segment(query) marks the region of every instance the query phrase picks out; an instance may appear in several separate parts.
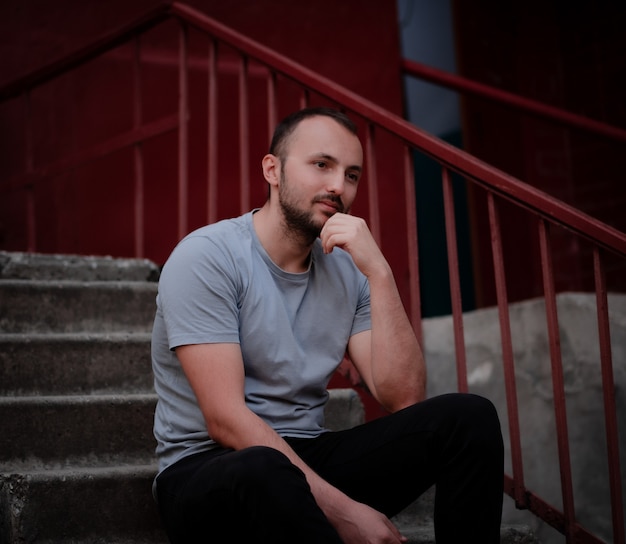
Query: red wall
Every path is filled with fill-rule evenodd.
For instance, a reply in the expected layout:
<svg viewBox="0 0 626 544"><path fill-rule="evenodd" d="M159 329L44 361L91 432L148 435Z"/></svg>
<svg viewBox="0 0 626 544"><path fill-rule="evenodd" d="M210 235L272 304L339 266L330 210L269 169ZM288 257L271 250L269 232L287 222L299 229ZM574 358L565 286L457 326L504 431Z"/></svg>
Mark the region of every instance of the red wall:
<svg viewBox="0 0 626 544"><path fill-rule="evenodd" d="M622 2L576 3L553 0L513 1L484 0L465 2L458 0L454 2L459 73L473 80L626 129L626 35L623 30L626 20L626 5ZM463 102L464 122L464 147L472 154L626 233L626 186L625 180L626 160L623 144L562 127L477 98L465 98ZM537 247L537 224L523 219L511 207L505 206L501 215L503 226L514 241L505 248L512 301L543 294L538 252L529 261L526 247ZM554 246L555 269L563 271L556 279L558 290L593 290L590 249L565 232L556 228ZM479 305L492 305L495 301L490 249L478 239L488 229L485 197L479 190L471 189L474 246ZM609 257L609 288L619 291L626 290L626 269L612 267Z"/></svg>
<svg viewBox="0 0 626 544"><path fill-rule="evenodd" d="M246 0L193 1L189 4L394 112L401 113L402 99L395 3L382 0L363 2L358 0L294 2L290 0L251 2ZM71 172L50 175L35 187L37 230L34 243L36 251L128 255L133 253L132 219L133 199L132 187L133 151L129 149L79 167ZM39 169L121 135L133 127L133 48L130 44L35 90L31 95L32 167ZM0 6L0 31L5 38L0 46L0 86L70 52L161 3L155 0L67 1L61 4L37 0L6 2ZM144 146L145 170L146 245L144 255L161 263L180 234L167 226L176 222L176 132L152 140ZM23 250L28 247L25 218L26 203L22 192L6 192L7 185L19 182L28 162L23 100L17 99L0 105L0 136L5 143L0 150L0 210L0 249ZM170 23L150 32L142 41L143 123L177 113L177 24ZM190 182L191 204L189 230L206 222L206 210L197 203L206 201L206 66L207 44L198 32L190 32ZM237 171L228 150L238 145L237 76L225 67L220 78L220 217L238 214ZM250 173L260 181L252 186L253 205L261 205L267 192L257 166L267 146L265 82L251 70L250 116L259 136L252 136ZM286 92L279 105L281 115L299 107L297 94ZM388 175L398 171L396 165L382 166Z"/></svg>

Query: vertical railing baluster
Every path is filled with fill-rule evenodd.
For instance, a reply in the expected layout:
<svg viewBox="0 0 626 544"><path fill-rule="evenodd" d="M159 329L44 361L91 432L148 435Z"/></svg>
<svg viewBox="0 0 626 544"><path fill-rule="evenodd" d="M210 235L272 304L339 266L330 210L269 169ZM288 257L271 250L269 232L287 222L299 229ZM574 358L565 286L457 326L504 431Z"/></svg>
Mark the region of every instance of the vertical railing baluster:
<svg viewBox="0 0 626 544"><path fill-rule="evenodd" d="M209 43L208 60L208 124L207 147L207 220L209 224L216 222L218 217L218 103L218 76L217 61L218 45L216 40L211 39Z"/></svg>
<svg viewBox="0 0 626 544"><path fill-rule="evenodd" d="M575 514L569 443L564 380L558 318L553 266L549 237L549 224L543 219L539 219L539 237L548 334L552 372L555 417L556 421L563 509L565 518L565 535L568 543L574 542Z"/></svg>
<svg viewBox="0 0 626 544"><path fill-rule="evenodd" d="M615 399L615 391L611 345L610 328L605 271L599 247L595 247L593 252L598 326L599 332L599 342L603 389L609 475L613 530L613 543L618 544L624 544L625 540L624 523L624 508L623 503L618 435L617 414Z"/></svg>
<svg viewBox="0 0 626 544"><path fill-rule="evenodd" d="M309 90L306 88L302 88L302 91L300 95L300 100L299 104L301 110L308 107L310 102L310 97Z"/></svg>
<svg viewBox="0 0 626 544"><path fill-rule="evenodd" d="M189 105L188 88L188 37L187 28L185 24L181 22L179 33L179 112L178 153L179 151L178 180L178 237L181 238L187 233L188 227L188 109Z"/></svg>
<svg viewBox="0 0 626 544"><path fill-rule="evenodd" d="M448 169L444 167L442 171L442 181L448 261L451 300L453 319L458 387L460 392L468 392L467 369L462 308L462 297L461 293L457 243L453 188Z"/></svg>
<svg viewBox="0 0 626 544"><path fill-rule="evenodd" d="M513 480L513 497L518 508L524 508L528 507L525 492L519 419L519 410L515 374L515 364L512 343L505 269L498 208L492 192L487 192L488 208L495 282L499 315L505 386L511 449Z"/></svg>
<svg viewBox="0 0 626 544"><path fill-rule="evenodd" d="M377 243L381 246L380 219L380 215L378 203L378 189L377 166L377 160L375 146L375 126L369 122L367 126L366 143L367 178L368 196L369 222L369 227L372 234Z"/></svg>
<svg viewBox="0 0 626 544"><path fill-rule="evenodd" d="M140 258L144 257L144 182L143 141L135 142L133 147L134 167L134 249L135 257ZM140 36L136 36L134 46L133 69L133 126L136 131L142 126L142 92L141 69L141 41Z"/></svg>
<svg viewBox="0 0 626 544"><path fill-rule="evenodd" d="M248 102L248 60L246 56L242 55L240 60L239 79L239 147L240 181L240 211L242 214L248 211L250 207L249 152L249 118L248 113L249 109Z"/></svg>
<svg viewBox="0 0 626 544"><path fill-rule="evenodd" d="M423 350L423 334L421 316L420 281L419 274L419 251L417 217L415 190L415 181L413 163L411 153L411 149L408 145L404 145L403 155L405 194L406 225L407 239L407 254L409 273L409 290L410 304L409 315L418 340Z"/></svg>
<svg viewBox="0 0 626 544"><path fill-rule="evenodd" d="M278 121L276 88L276 73L272 70L268 68L269 72L267 80L268 124L268 147L273 135L273 133Z"/></svg>
<svg viewBox="0 0 626 544"><path fill-rule="evenodd" d="M26 146L25 153L25 169L27 178L30 178L28 183L25 185L26 195L27 240L27 248L28 252L35 252L37 248L36 243L36 220L35 197L35 181L32 176L34 169L34 154L33 141L32 118L30 94L30 90L26 90L23 95L25 121L24 125Z"/></svg>

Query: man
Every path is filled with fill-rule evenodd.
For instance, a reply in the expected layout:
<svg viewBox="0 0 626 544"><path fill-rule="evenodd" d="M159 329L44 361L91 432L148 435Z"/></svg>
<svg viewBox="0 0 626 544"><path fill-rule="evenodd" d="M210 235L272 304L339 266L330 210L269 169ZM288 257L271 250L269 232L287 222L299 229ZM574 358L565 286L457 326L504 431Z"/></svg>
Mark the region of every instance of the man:
<svg viewBox="0 0 626 544"><path fill-rule="evenodd" d="M261 166L271 194L262 209L200 229L187 236L173 251L161 275L153 335L153 365L158 401L154 424L160 468L154 491L171 542L358 543L403 543L407 541L388 519L436 483L435 527L438 542L498 542L502 500L503 450L498 418L492 404L478 396L453 394L425 400L426 372L421 350L404 310L389 266L363 219L348 215L362 174L363 154L354 124L343 114L332 109L314 108L294 113L280 124ZM372 395L392 414L347 431L329 432L324 429L323 412L329 379L346 352Z"/></svg>

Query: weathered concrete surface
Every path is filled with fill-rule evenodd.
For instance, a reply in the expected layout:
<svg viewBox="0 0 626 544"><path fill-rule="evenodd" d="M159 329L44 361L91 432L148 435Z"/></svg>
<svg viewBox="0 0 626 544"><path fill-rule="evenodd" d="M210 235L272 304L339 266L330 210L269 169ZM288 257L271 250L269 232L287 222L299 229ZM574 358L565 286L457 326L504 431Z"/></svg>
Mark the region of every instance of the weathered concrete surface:
<svg viewBox="0 0 626 544"><path fill-rule="evenodd" d="M332 430L338 430L351 428L365 422L365 413L363 404L357 392L353 389L345 388L347 389L335 389L329 391L329 401L325 408L325 419L327 427Z"/></svg>
<svg viewBox="0 0 626 544"><path fill-rule="evenodd" d="M1 280L0 285L0 333L23 333L122 332L150 332L154 317L157 284L150 282L109 281L89 282L57 280Z"/></svg>
<svg viewBox="0 0 626 544"><path fill-rule="evenodd" d="M156 394L124 394L113 395L91 395L0 397L0 431L4 444L0 453L0 464L5 465L17 462L38 461L60 463L78 459L85 460L81 464L93 463L95 458L112 456L147 459L154 458L154 441L152 430L156 400Z"/></svg>
<svg viewBox="0 0 626 544"><path fill-rule="evenodd" d="M36 334L0 334L0 395L14 396L35 395L99 394L114 393L121 390L130 393L152 391L153 379L150 356L150 332L138 333L110 333Z"/></svg>
<svg viewBox="0 0 626 544"><path fill-rule="evenodd" d="M100 281L158 281L159 270L156 264L146 259L123 259L106 256L87 256L9 252L0 251L0 279L53 280Z"/></svg>
<svg viewBox="0 0 626 544"><path fill-rule="evenodd" d="M567 293L558 296L558 307L576 512L579 520L584 526L608 542L612 542L612 533L601 374L595 304L595 295ZM549 350L544 300L538 299L511 305L510 313L526 486L560 510L562 506ZM469 391L488 397L494 402L499 412L505 437L507 474L511 474L509 431L497 309L486 309L464 314ZM424 348L428 366L429 396L457 390L454 343L451 317L424 319ZM612 348L622 470L622 486L626 489L626 408L626 295L609 295ZM504 522L529 524L543 543L550 544L565 541L558 533L526 512L516 510L511 499L506 498Z"/></svg>
<svg viewBox="0 0 626 544"><path fill-rule="evenodd" d="M0 473L0 543L5 544L25 543L70 544L106 544L127 542L165 544L167 540L158 516L156 504L151 496L151 486L156 470L154 465L116 464L77 468L73 466L42 470L25 470L18 472Z"/></svg>

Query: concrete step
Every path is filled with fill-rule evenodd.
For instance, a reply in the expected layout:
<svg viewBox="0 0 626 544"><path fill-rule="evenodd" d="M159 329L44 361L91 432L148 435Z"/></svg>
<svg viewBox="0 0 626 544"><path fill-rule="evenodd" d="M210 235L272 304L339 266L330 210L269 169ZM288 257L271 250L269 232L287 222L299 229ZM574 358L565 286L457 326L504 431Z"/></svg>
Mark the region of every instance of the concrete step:
<svg viewBox="0 0 626 544"><path fill-rule="evenodd" d="M324 410L325 424L328 429L335 431L351 428L363 423L365 420L365 410L361 399L356 391L350 388L329 389L329 398Z"/></svg>
<svg viewBox="0 0 626 544"><path fill-rule="evenodd" d="M151 493L152 482L156 472L156 465L122 465L106 467L73 468L0 474L0 543L56 543L60 544L85 543L167 543Z"/></svg>
<svg viewBox="0 0 626 544"><path fill-rule="evenodd" d="M0 433L3 443L0 453L0 462L41 463L52 463L62 460L100 458L108 456L119 458L147 457L153 454L155 445L152 431L156 394L137 394L133 395L112 395L0 397Z"/></svg>
<svg viewBox="0 0 626 544"><path fill-rule="evenodd" d="M153 380L150 357L150 334L146 332L133 333L112 333L108 334L84 333L23 335L19 334L0 334L0 394L5 396L86 394L101 393L144 393L153 392Z"/></svg>
<svg viewBox="0 0 626 544"><path fill-rule="evenodd" d="M11 396L0 397L0 434L3 440L3 446L0 450L0 463L23 467L34 466L55 466L60 464L87 465L91 463L100 463L105 459L118 460L154 458L155 441L152 432L154 412L157 398L155 394L126 394L119 395ZM352 390L337 389L331 391L326 411L328 426L333 429L339 429L360 424L363 420L363 407L357 394Z"/></svg>
<svg viewBox="0 0 626 544"><path fill-rule="evenodd" d="M157 281L159 276L159 269L155 263L146 259L126 258L115 258L108 256L88 256L53 254L44 254L0 251L0 279L103 281Z"/></svg>
<svg viewBox="0 0 626 544"><path fill-rule="evenodd" d="M513 526L505 525L501 527L500 536L500 544L540 544L540 542L528 526ZM434 528L431 526L416 526L405 528L401 533L408 538L408 544L436 544L434 533Z"/></svg>
<svg viewBox="0 0 626 544"><path fill-rule="evenodd" d="M109 332L150 332L154 318L157 284L152 282L109 282L0 280L0 333L57 333L90 332L98 333Z"/></svg>

